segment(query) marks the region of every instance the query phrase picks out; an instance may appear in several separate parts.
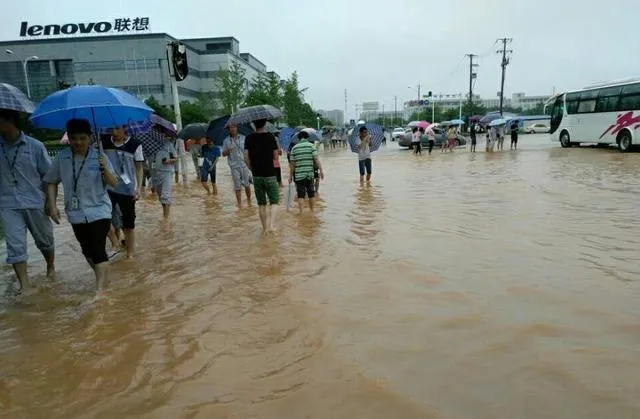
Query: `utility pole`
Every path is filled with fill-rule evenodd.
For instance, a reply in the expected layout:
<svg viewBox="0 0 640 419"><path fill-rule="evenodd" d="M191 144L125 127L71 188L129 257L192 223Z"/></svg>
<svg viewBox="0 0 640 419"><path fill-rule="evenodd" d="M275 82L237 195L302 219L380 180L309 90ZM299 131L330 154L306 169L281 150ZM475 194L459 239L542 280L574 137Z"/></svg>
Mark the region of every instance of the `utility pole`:
<svg viewBox="0 0 640 419"><path fill-rule="evenodd" d="M469 112L472 113L473 105L473 82L475 78L476 80L477 75L474 71L474 67L478 67L478 64L474 63L474 58L478 56L471 53L466 55L469 59L469 94L468 98L469 106Z"/></svg>
<svg viewBox="0 0 640 419"><path fill-rule="evenodd" d="M421 84L418 84L417 87L418 92L418 96L417 100L420 101L421 99Z"/></svg>
<svg viewBox="0 0 640 419"><path fill-rule="evenodd" d="M509 58L507 57L507 53L511 54L514 50L507 50L507 44L511 43L513 39L504 37L506 38L500 38L495 43L502 42L503 46L502 50L498 50L495 52L502 55L502 60L501 64L502 70L501 82L500 97L500 114L502 117L503 113L504 89L506 67L509 63Z"/></svg>
<svg viewBox="0 0 640 419"><path fill-rule="evenodd" d="M345 120L346 122L347 114L347 90L345 87L344 94L344 113L343 124Z"/></svg>
<svg viewBox="0 0 640 419"><path fill-rule="evenodd" d="M394 120L393 125L396 126L397 124L397 96L394 96Z"/></svg>

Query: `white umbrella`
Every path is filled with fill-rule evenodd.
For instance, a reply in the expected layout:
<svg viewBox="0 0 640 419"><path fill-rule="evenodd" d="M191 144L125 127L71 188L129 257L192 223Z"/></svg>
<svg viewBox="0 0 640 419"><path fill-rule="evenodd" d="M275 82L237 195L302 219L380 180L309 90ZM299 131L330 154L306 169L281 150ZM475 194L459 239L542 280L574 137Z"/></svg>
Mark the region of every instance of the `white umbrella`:
<svg viewBox="0 0 640 419"><path fill-rule="evenodd" d="M492 127L506 124L506 120L501 118L497 119L496 119L490 122L489 125L490 126Z"/></svg>

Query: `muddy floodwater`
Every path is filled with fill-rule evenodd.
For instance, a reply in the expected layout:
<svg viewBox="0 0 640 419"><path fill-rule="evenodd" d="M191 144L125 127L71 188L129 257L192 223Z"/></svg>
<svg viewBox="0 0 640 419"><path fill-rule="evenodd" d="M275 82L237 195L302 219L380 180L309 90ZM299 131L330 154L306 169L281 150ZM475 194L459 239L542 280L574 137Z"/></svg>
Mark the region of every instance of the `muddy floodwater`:
<svg viewBox="0 0 640 419"><path fill-rule="evenodd" d="M640 154L593 148L561 149L543 136L520 136L521 151L471 154L467 150L417 157L391 143L374 155L372 186L358 185L355 155L345 150L321 153L326 173L317 215L282 213L278 235L261 238L256 208L236 210L226 160L218 163L219 198L209 198L192 176L189 185L175 187L173 220L163 224L158 202L150 197L139 203L137 262L114 261L110 299L93 302L93 278L66 221L56 229L59 282L50 288L44 281L44 262L32 248L30 272L42 289L38 295L0 300L0 418L130 418L401 419L424 418L453 419L640 419ZM0 269L1 288L13 276L10 267Z"/></svg>

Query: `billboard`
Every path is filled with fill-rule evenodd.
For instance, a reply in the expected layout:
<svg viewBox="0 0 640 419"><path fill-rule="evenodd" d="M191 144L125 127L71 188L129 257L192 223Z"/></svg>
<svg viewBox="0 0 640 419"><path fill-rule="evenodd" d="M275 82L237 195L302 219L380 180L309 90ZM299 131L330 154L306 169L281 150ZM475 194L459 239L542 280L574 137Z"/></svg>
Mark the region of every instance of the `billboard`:
<svg viewBox="0 0 640 419"><path fill-rule="evenodd" d="M363 103L362 104L362 111L378 111L379 107L379 103L377 102L365 102Z"/></svg>

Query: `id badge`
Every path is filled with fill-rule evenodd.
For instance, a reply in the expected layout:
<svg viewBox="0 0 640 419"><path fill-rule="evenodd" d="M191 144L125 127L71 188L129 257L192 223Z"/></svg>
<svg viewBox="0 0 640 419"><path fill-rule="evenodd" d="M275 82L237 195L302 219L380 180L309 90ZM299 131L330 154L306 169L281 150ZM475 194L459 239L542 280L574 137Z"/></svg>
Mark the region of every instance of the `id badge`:
<svg viewBox="0 0 640 419"><path fill-rule="evenodd" d="M128 174L124 173L120 175L120 177L124 184L127 185L131 184L131 180Z"/></svg>
<svg viewBox="0 0 640 419"><path fill-rule="evenodd" d="M77 197L76 196L72 196L71 201L71 208L72 210L76 210L79 209L79 201Z"/></svg>

